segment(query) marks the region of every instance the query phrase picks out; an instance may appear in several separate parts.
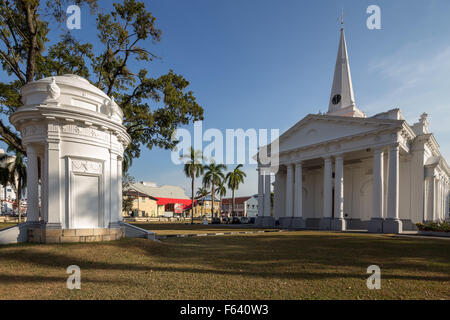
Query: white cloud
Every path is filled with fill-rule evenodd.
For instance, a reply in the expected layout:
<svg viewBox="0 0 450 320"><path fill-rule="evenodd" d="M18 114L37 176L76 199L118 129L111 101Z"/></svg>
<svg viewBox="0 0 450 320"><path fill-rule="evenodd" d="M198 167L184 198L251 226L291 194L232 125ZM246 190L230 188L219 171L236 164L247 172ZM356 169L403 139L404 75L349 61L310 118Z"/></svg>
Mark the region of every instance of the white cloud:
<svg viewBox="0 0 450 320"><path fill-rule="evenodd" d="M409 123L417 122L421 113L425 112L429 113L430 129L435 135L441 146L441 151L446 158L450 160L450 141L446 138L450 132L450 98L448 94L448 88L450 88L450 45L443 46L431 49L426 40L407 45L392 54L373 61L369 65L369 71L387 86L384 93L377 93L381 98L363 106L364 110L370 114L396 107L400 108L403 114Z"/></svg>

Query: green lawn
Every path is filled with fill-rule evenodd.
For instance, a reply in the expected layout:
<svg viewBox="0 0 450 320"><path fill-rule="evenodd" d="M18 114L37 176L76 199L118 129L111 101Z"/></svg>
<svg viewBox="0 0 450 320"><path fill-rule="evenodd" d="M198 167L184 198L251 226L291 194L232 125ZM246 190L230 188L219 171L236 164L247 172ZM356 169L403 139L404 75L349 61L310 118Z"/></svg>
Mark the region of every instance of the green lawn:
<svg viewBox="0 0 450 320"><path fill-rule="evenodd" d="M219 224L213 224L205 225L198 223L194 224L186 223L156 223L152 222L148 223L133 222L132 224L139 227L155 232L156 235L162 235L185 234L195 234L216 233L246 231L267 230L269 229L256 229L252 224L247 225Z"/></svg>
<svg viewBox="0 0 450 320"><path fill-rule="evenodd" d="M34 299L265 299L450 299L450 240L397 237L382 235L348 234L305 231L301 232L269 233L250 235L188 238L173 238L158 242L141 239L127 239L106 243L41 245L35 244L23 244L0 247L0 298L5 299L29 298ZM366 286L366 268L374 263L381 267L382 277L381 290L368 290ZM66 290L66 268L73 264L81 266L81 290Z"/></svg>
<svg viewBox="0 0 450 320"><path fill-rule="evenodd" d="M3 229L16 225L17 223L4 222L0 222L0 230Z"/></svg>

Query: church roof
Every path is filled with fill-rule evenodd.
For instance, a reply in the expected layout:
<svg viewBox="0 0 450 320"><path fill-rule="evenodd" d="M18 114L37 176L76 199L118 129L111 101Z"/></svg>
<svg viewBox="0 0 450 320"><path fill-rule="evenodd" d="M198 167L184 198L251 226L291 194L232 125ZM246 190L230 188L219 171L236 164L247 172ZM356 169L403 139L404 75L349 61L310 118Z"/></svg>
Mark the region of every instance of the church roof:
<svg viewBox="0 0 450 320"><path fill-rule="evenodd" d="M285 132L279 137L280 141L285 137L296 131L304 125L312 121L335 121L348 123L361 124L372 124L377 125L381 127L401 127L405 122L404 120L390 119L372 117L366 118L337 116L328 114L324 115L318 114L309 114L294 125Z"/></svg>

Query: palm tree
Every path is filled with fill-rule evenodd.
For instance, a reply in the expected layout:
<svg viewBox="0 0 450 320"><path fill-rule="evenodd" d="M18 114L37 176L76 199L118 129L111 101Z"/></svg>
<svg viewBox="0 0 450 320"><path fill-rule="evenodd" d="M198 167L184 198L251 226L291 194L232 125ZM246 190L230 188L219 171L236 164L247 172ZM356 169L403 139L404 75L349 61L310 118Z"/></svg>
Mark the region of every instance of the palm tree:
<svg viewBox="0 0 450 320"><path fill-rule="evenodd" d="M200 199L207 196L209 193L209 192L206 188L202 186L203 187L199 187L196 194L197 199ZM201 211L201 216L203 216L204 208L204 206L202 202Z"/></svg>
<svg viewBox="0 0 450 320"><path fill-rule="evenodd" d="M223 181L222 179L219 185L218 184L217 191L218 193L220 198L219 211L221 214L222 204L222 199L226 194L226 193L225 178Z"/></svg>
<svg viewBox="0 0 450 320"><path fill-rule="evenodd" d="M240 169L244 166L241 164L237 165L234 170L226 174L226 181L228 182L228 186L232 191L232 214L234 217L235 211L235 190L237 190L238 189L240 184L245 182L244 181L244 177L246 177L246 174Z"/></svg>
<svg viewBox="0 0 450 320"><path fill-rule="evenodd" d="M211 186L212 208L212 212L211 217L212 219L214 214L215 194L215 187L219 185L224 178L224 175L222 171L226 170L227 167L223 164L216 164L213 160L209 165L205 165L204 168L205 172L203 178L203 184L206 188L207 187Z"/></svg>
<svg viewBox="0 0 450 320"><path fill-rule="evenodd" d="M191 179L191 190L192 198L191 196L192 201L191 206L192 210L191 219L191 224L193 224L195 195L194 193L195 187L195 178L203 174L204 169L202 163L203 158L202 151L196 151L191 146L189 154L185 154L180 158L187 161L184 166L184 172L186 176Z"/></svg>
<svg viewBox="0 0 450 320"><path fill-rule="evenodd" d="M210 193L209 192L205 187L199 187L196 194L197 198L201 198L206 196Z"/></svg>

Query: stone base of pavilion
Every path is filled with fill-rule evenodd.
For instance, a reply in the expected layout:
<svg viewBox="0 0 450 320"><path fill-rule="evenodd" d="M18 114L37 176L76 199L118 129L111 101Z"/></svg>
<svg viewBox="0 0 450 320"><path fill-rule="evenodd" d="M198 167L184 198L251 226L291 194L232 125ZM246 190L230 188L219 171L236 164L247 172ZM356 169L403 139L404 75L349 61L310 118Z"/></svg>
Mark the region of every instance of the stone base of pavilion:
<svg viewBox="0 0 450 320"><path fill-rule="evenodd" d="M118 240L125 236L125 227L109 228L78 229L55 229L40 227L32 227L28 229L28 242L37 243L62 243L85 242L96 242Z"/></svg>
<svg viewBox="0 0 450 320"><path fill-rule="evenodd" d="M150 240L156 240L155 233L149 230L143 229L127 223L121 222L113 227L109 228L77 229L63 229L53 226L53 228L49 227L38 222L26 222L4 229L0 230L0 245L26 242L43 243L95 242L119 240L124 237L131 238L142 238Z"/></svg>

